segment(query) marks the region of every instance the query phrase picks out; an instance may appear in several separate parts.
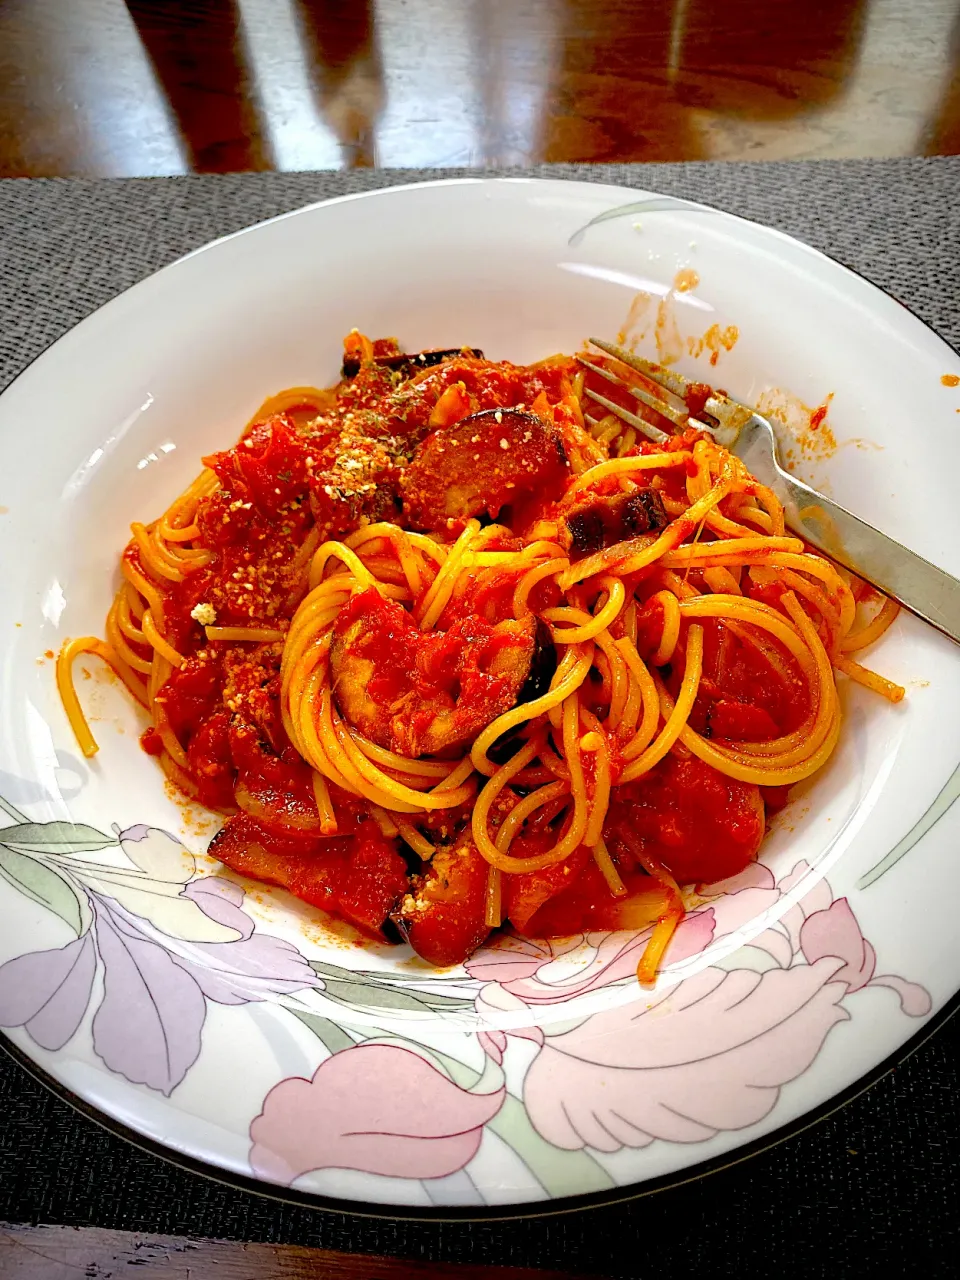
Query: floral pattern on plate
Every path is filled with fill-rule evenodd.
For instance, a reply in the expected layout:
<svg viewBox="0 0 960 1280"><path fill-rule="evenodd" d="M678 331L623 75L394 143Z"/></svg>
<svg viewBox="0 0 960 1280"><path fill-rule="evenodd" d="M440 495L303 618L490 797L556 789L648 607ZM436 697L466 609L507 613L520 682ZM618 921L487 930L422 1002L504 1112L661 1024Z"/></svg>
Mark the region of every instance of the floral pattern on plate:
<svg viewBox="0 0 960 1280"><path fill-rule="evenodd" d="M319 980L296 949L286 941L254 932L254 921L241 909L245 891L222 877L196 877L196 860L175 837L154 828L134 826L111 837L91 827L65 822L34 824L23 820L0 831L0 874L26 895L60 916L78 936L61 948L36 951L9 960L0 969L0 1027L22 1026L38 1046L53 1051L62 1049L78 1031L89 1006L96 1004L91 1027L93 1049L111 1071L169 1096L199 1056L207 1000L234 1006L316 986ZM128 865L95 862L83 855L115 848L123 852ZM103 975L99 991L95 980L99 969Z"/></svg>
<svg viewBox="0 0 960 1280"><path fill-rule="evenodd" d="M906 1015L921 1018L931 1010L927 990L898 976L877 972L875 951L862 934L850 905L822 880L750 944L642 1002L631 1001L555 1023L541 1021L542 1007L562 1005L607 986L631 984L648 932L583 937L540 943L508 936L478 952L465 966L476 987L475 1002L488 1069L466 1088L462 1072L420 1045L369 1040L332 1052L310 1080L290 1077L272 1088L251 1127L253 1170L263 1177L288 1183L309 1170L338 1166L403 1176L436 1177L464 1168L475 1155L483 1126L495 1121L509 1098L503 1070L519 1041L536 1050L521 1083L522 1123L513 1115L497 1131L521 1155L529 1140L528 1126L556 1151L614 1151L660 1141L691 1143L754 1124L773 1110L781 1088L811 1066L832 1027L854 1015L850 997L870 986L891 988ZM761 864L710 890L712 902L688 916L676 934L668 958L672 965L695 956L787 895L810 870L801 862L780 882ZM497 1027L509 1015L509 1029Z"/></svg>
<svg viewBox="0 0 960 1280"><path fill-rule="evenodd" d="M556 1196L573 1184L611 1185L595 1155L662 1142L693 1143L755 1124L772 1112L783 1086L809 1069L834 1026L855 1015L857 992L887 987L911 1019L929 1014L932 1002L924 987L882 971L849 903L821 879L777 916L775 909L810 873L803 861L778 881L762 863L708 890L677 931L667 959L691 974L634 999L635 966L650 931L536 942L505 934L451 974L409 969L356 970L304 956L292 943L256 929L240 885L219 875L199 875L195 857L170 833L140 825L110 834L69 822L33 823L5 802L13 824L0 830L0 876L67 924L76 936L64 946L17 955L0 967L0 1027L22 1027L40 1048L57 1052L81 1033L87 1013L93 1051L111 1072L169 1097L201 1055L208 1000L227 1007L272 1000L316 1036L323 1058L311 1078L287 1076L271 1086L250 1126L250 1168L258 1177L286 1185L313 1171L337 1167L408 1179L440 1179L469 1168L488 1129ZM695 959L763 913L776 920L749 943L697 968ZM451 1035L442 1052L417 1033L438 1017L449 1021Z"/></svg>

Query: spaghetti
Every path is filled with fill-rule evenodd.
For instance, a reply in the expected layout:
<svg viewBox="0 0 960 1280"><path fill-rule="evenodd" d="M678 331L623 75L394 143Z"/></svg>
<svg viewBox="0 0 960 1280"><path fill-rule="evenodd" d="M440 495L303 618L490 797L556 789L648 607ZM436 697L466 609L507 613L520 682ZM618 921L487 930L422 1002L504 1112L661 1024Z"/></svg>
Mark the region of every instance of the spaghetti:
<svg viewBox="0 0 960 1280"><path fill-rule="evenodd" d="M654 447L615 417L585 418L584 373L563 356L528 367L489 362L473 351L404 355L394 343L351 334L341 384L328 391L298 387L265 401L236 447L205 459L205 469L158 521L133 525L104 639L88 637L64 645L56 673L67 715L86 756L98 750L73 685L72 664L85 653L108 663L151 717L142 741L177 787L228 819L209 851L236 870L277 884L379 937L399 934L436 965L459 962L503 922L530 936L651 927L638 975L651 982L684 910L686 886L709 884L739 872L758 854L768 813L783 803L786 789L824 767L842 731L836 672L896 702L904 690L859 664L860 651L883 635L898 609L785 531L782 507L735 456L689 427Z"/></svg>

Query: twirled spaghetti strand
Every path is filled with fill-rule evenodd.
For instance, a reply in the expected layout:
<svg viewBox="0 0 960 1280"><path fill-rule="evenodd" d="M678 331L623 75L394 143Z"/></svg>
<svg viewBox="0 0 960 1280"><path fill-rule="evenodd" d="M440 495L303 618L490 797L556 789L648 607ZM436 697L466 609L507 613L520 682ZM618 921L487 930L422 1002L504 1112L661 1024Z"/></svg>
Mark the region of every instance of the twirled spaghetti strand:
<svg viewBox="0 0 960 1280"><path fill-rule="evenodd" d="M809 777L824 765L836 746L842 721L834 670L896 702L904 690L863 667L853 656L880 637L896 617L897 605L884 600L864 619L859 584L784 531L783 507L732 455L703 437L688 446L636 452L634 429L604 418L590 430L610 456L573 474L557 507L520 535L507 526L466 519L445 536L408 530L387 519L367 523L342 538L323 538L318 527L304 527L292 558L286 611L259 624L227 626L202 618L206 648L275 649L279 656L279 711L285 736L310 768L317 824L325 837L341 830L332 787L364 804L384 835L400 838L425 861L436 853L427 815L472 804L472 842L490 867L485 908L487 924L500 923L505 877L540 872L564 862L586 845L613 898L628 893L604 836L605 819L619 789L646 777L671 753L690 754L729 779L762 787L785 787ZM535 615L548 632L557 662L547 690L500 713L459 750L412 758L375 742L346 718L334 681L330 648L339 617L355 595L371 590L402 608L423 633L442 632L469 590L506 583L510 619L523 623ZM162 768L185 791L194 787L188 742L177 735L159 694L187 659L169 616L170 593L210 564L214 554L204 538L202 512L220 482L206 469L154 524L135 524L120 566L123 580L107 620L106 641L87 636L64 645L56 677L66 711L85 756L98 750L73 685L72 666L78 655L94 655L109 664L153 719ZM800 709L792 727L758 741L714 740L690 721L705 684L711 645L743 647ZM576 558L563 535L565 514L582 499L649 489L660 495L667 525ZM640 976L651 981L683 909L679 886L638 844L636 855L664 891L666 905L645 954ZM248 430L276 412L328 411L333 393L296 387L265 403ZM529 826L543 818L554 835L548 848L520 857L510 850Z"/></svg>

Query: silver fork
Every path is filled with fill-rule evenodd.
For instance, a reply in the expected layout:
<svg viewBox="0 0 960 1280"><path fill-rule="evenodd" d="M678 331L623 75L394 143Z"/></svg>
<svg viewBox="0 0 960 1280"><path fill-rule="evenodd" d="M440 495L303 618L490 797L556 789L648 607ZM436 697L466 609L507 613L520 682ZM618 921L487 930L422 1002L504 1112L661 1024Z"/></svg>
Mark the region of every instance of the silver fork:
<svg viewBox="0 0 960 1280"><path fill-rule="evenodd" d="M635 413L587 387L583 394L655 442L664 443L670 435L645 417L642 409L652 410L679 431L689 426L704 431L742 460L753 475L776 494L785 507L785 523L793 532L954 640L960 643L960 581L785 471L779 463L776 438L771 424L754 410L721 393L712 392L694 417L689 402L695 386L677 373L647 361L612 344L591 338L589 343L642 376L648 385L640 386L619 376L615 371L578 355L581 364L635 398L639 412Z"/></svg>

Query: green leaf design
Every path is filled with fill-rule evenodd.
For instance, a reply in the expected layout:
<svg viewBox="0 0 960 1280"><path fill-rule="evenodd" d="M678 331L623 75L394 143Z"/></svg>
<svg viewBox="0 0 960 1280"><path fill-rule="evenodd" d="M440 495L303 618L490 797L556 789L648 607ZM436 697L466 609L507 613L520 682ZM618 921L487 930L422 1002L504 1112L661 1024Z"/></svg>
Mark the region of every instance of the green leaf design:
<svg viewBox="0 0 960 1280"><path fill-rule="evenodd" d="M319 1039L331 1054L353 1047L356 1042L344 1031L329 1019L287 1006L292 1013Z"/></svg>
<svg viewBox="0 0 960 1280"><path fill-rule="evenodd" d="M473 1010L473 1002L465 998L399 989L386 984L341 981L336 979L325 978L324 995L345 1007L390 1010L401 1012L416 1012L424 1014Z"/></svg>
<svg viewBox="0 0 960 1280"><path fill-rule="evenodd" d="M7 814L15 823L27 822L26 816L18 810L8 801L2 796L0 796L0 810Z"/></svg>
<svg viewBox="0 0 960 1280"><path fill-rule="evenodd" d="M879 879L916 845L951 807L960 796L960 767L958 765L932 804L897 845L891 850L858 881L857 888L864 889Z"/></svg>
<svg viewBox="0 0 960 1280"><path fill-rule="evenodd" d="M501 1110L486 1126L491 1130L522 1159L550 1196L556 1198L583 1193L608 1190L616 1185L613 1179L592 1156L584 1150L567 1150L559 1148L546 1140L534 1128L524 1105L519 1099L507 1093Z"/></svg>
<svg viewBox="0 0 960 1280"><path fill-rule="evenodd" d="M358 975L352 971L324 961L312 960L308 962L315 973L322 977L350 981L355 980Z"/></svg>
<svg viewBox="0 0 960 1280"><path fill-rule="evenodd" d="M12 885L34 901L45 907L60 917L79 936L86 931L90 923L90 907L85 896L80 895L68 881L42 863L4 845L0 845L0 874Z"/></svg>
<svg viewBox="0 0 960 1280"><path fill-rule="evenodd" d="M23 823L0 830L0 841L9 848L21 852L32 852L59 855L100 850L118 844L114 836L108 836L91 826L64 821L55 821L46 823Z"/></svg>
<svg viewBox="0 0 960 1280"><path fill-rule="evenodd" d="M389 982L390 984L459 983L474 981L464 974L441 975L425 966L421 971L415 972L391 971L387 974L381 971L354 970L348 971L351 978L374 982Z"/></svg>
<svg viewBox="0 0 960 1280"><path fill-rule="evenodd" d="M324 994L336 1002L349 1007L428 1013L468 1010L473 1009L473 1001L468 997L439 994L421 990L414 991L393 985L393 976L379 975L365 971L361 974L323 961L315 960L309 962L311 967L324 981Z"/></svg>

